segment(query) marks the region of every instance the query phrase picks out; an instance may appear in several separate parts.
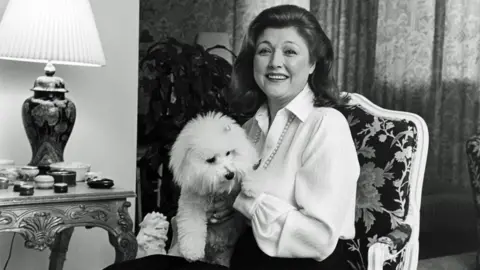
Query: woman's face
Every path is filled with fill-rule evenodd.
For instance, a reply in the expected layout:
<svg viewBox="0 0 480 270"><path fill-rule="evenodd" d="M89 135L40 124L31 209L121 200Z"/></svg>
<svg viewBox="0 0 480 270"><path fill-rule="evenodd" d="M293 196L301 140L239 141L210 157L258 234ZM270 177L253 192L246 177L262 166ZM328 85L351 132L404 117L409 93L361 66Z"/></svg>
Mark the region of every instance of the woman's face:
<svg viewBox="0 0 480 270"><path fill-rule="evenodd" d="M314 70L316 64L310 64L309 54L309 50L307 45L303 38L299 35L296 29L292 27L286 28L267 28L260 34L257 40L253 68L254 78L257 84L270 101L278 101L285 105L295 97L298 93L302 91L306 84L309 76Z"/></svg>

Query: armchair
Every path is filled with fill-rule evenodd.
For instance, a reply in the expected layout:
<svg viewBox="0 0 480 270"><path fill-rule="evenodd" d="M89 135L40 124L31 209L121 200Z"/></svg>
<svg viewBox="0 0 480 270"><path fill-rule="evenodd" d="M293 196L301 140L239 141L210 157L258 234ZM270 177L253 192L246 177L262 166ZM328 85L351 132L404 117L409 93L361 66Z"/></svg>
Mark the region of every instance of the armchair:
<svg viewBox="0 0 480 270"><path fill-rule="evenodd" d="M477 241L479 245L476 252L476 258L475 269L480 270L480 135L474 135L467 140L465 145L466 149L466 153L468 158L468 168L475 206L476 213L477 219Z"/></svg>
<svg viewBox="0 0 480 270"><path fill-rule="evenodd" d="M401 111L387 110L376 105L360 94L350 92L351 100L347 105L336 107L339 111L343 113L348 120L358 153L361 169L357 192L356 229L356 237L352 240L340 240L347 241L346 258L352 270L409 269L417 269L419 244L419 230L421 197L428 146L428 130L426 124L422 118L415 114Z"/></svg>

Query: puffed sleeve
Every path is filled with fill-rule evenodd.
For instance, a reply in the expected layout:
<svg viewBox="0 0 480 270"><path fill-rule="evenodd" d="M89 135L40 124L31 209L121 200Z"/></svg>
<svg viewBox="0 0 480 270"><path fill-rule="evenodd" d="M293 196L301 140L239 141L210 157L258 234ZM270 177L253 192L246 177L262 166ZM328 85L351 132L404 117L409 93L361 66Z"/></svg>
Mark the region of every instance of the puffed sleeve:
<svg viewBox="0 0 480 270"><path fill-rule="evenodd" d="M346 220L353 220L350 215L354 215L357 182L360 171L357 155L348 124L344 116L339 112L332 109L323 115L317 122L312 130L311 137L303 153L302 160L302 165L296 174L294 195L297 207L267 193L263 193L255 198L247 197L241 192L235 202L234 207L251 220L252 229L258 244L262 251L274 257L313 258L319 261L324 260L334 251Z"/></svg>

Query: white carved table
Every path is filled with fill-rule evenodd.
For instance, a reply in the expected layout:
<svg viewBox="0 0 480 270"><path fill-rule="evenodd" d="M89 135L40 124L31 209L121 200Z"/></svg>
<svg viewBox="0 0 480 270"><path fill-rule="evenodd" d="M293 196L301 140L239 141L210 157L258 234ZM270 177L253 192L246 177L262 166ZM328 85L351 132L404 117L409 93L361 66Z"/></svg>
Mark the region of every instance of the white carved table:
<svg viewBox="0 0 480 270"><path fill-rule="evenodd" d="M19 192L13 192L13 186L6 190L0 190L0 232L15 232L23 236L25 240L25 247L42 251L48 247L51 251L49 270L62 270L69 243L74 227L99 227L105 229L108 233L110 242L116 252L115 262L135 259L137 252L137 244L133 229L133 223L128 211L131 204L125 199L136 196L134 192L121 189L114 187L110 189L91 189L84 183L77 183L77 187L69 187L68 193L58 195L51 190L36 190L34 196L19 196Z"/></svg>

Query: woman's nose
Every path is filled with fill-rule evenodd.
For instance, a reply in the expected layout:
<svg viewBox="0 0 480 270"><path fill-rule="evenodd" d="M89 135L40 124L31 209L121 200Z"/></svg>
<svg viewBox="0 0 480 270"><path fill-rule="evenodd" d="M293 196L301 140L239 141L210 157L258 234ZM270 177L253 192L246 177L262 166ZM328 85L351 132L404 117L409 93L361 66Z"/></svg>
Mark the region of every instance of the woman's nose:
<svg viewBox="0 0 480 270"><path fill-rule="evenodd" d="M269 65L269 67L274 68L281 67L283 59L283 57L280 51L275 51L275 52L271 54Z"/></svg>

